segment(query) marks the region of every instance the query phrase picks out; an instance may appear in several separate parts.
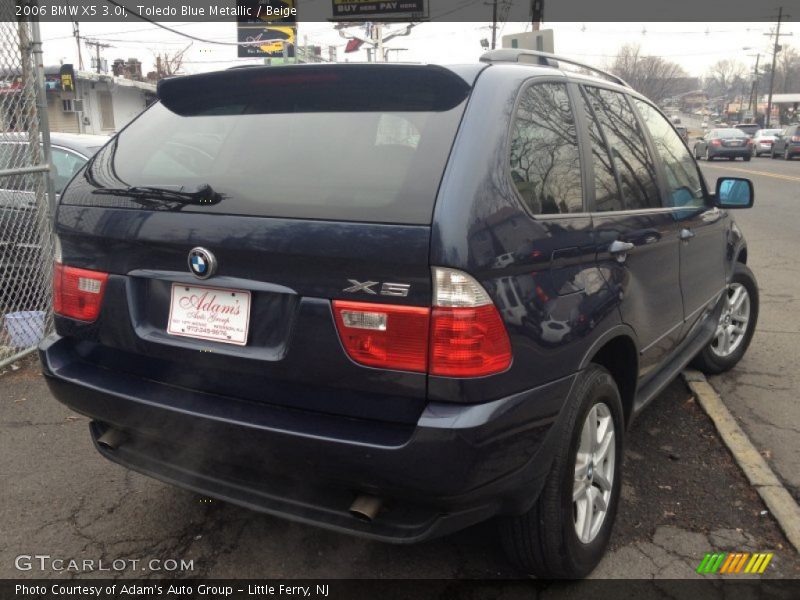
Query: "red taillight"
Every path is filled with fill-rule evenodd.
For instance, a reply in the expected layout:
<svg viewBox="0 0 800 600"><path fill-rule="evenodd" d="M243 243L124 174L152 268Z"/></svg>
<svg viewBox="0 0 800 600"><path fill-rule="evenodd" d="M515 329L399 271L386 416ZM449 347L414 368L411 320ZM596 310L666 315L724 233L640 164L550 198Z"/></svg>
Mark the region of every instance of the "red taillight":
<svg viewBox="0 0 800 600"><path fill-rule="evenodd" d="M57 262L54 267L53 290L53 308L55 313L64 316L83 321L95 321L99 314L108 277L107 273L67 266Z"/></svg>
<svg viewBox="0 0 800 600"><path fill-rule="evenodd" d="M454 270L435 267L433 308L333 300L333 311L340 338L349 357L357 363L378 368L422 372L449 377L480 377L502 372L510 366L512 357L511 346L505 326L497 309L480 284L468 275Z"/></svg>
<svg viewBox="0 0 800 600"><path fill-rule="evenodd" d="M721 145L721 141L718 139L712 139L709 143L713 146L719 146Z"/></svg>
<svg viewBox="0 0 800 600"><path fill-rule="evenodd" d="M428 337L430 309L425 307L414 307L345 301L333 301L335 321L342 343L350 358L361 364L386 369L425 372L427 367Z"/></svg>
<svg viewBox="0 0 800 600"><path fill-rule="evenodd" d="M429 372L433 375L453 377L475 377L488 375L504 371L510 365L512 356L510 344L504 324L496 308L493 304L483 306L466 308L458 307L438 307L433 309L431 323L430 360Z"/></svg>

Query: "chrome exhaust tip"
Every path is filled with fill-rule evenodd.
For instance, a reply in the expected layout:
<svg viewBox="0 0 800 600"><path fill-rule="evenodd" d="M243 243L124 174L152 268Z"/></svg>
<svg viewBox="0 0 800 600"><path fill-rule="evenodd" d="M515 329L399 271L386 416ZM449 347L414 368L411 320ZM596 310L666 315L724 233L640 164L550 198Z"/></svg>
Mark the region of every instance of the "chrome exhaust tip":
<svg viewBox="0 0 800 600"><path fill-rule="evenodd" d="M122 431L112 428L108 428L97 440L97 444L108 450L115 450L128 438Z"/></svg>
<svg viewBox="0 0 800 600"><path fill-rule="evenodd" d="M382 506L383 502L381 498L365 494L359 494L350 506L349 511L354 517L367 522L371 522L378 514Z"/></svg>

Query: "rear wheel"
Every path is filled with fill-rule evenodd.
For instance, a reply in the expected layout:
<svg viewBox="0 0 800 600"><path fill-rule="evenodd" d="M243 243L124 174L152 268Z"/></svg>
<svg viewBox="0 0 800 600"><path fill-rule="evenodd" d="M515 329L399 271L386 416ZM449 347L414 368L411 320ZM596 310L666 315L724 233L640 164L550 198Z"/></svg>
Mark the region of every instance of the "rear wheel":
<svg viewBox="0 0 800 600"><path fill-rule="evenodd" d="M503 519L500 525L504 548L510 560L525 574L546 578L580 578L590 573L603 557L613 526L620 492L624 423L622 405L617 385L608 371L599 365L592 365L581 373L566 407L566 421L564 431L556 449L550 474L540 495L531 509L523 515Z"/></svg>
<svg viewBox="0 0 800 600"><path fill-rule="evenodd" d="M741 360L751 341L757 321L759 305L758 287L754 276L746 265L737 262L732 280L727 289L723 308L718 321L714 337L711 341L692 362L693 366L706 373L714 374L723 372L732 368Z"/></svg>

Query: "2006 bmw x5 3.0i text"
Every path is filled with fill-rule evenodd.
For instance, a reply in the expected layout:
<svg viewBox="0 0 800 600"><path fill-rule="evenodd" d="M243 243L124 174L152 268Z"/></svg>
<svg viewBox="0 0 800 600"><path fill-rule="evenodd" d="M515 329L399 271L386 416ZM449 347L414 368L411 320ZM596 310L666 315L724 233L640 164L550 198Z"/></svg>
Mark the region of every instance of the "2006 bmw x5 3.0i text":
<svg viewBox="0 0 800 600"><path fill-rule="evenodd" d="M690 361L710 373L733 368L750 343L757 317L758 294L743 238L727 209L751 207L754 193L748 180L722 178L710 194L690 152L666 117L620 80L568 72L551 55L500 49L472 65L315 65L244 68L163 80L157 102L110 141L73 180L61 197L55 224L59 245L54 274L56 331L40 344L43 371L57 399L91 418L91 436L103 457L161 480L271 514L385 541L416 542L495 517L510 557L525 573L552 577L584 577L598 563L608 542L620 494L624 434L633 417Z"/></svg>

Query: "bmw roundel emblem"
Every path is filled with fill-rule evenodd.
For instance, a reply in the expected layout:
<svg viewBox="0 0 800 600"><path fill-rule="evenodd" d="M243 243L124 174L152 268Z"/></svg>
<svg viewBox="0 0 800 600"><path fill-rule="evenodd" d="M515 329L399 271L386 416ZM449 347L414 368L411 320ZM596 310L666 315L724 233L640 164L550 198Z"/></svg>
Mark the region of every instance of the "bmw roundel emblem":
<svg viewBox="0 0 800 600"><path fill-rule="evenodd" d="M188 259L189 270L197 277L201 279L206 279L210 277L215 273L217 265L216 259L212 253L204 248L200 247L196 247L189 252Z"/></svg>

